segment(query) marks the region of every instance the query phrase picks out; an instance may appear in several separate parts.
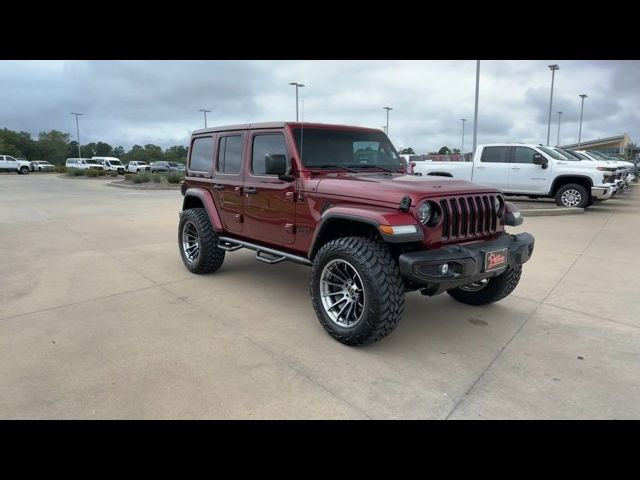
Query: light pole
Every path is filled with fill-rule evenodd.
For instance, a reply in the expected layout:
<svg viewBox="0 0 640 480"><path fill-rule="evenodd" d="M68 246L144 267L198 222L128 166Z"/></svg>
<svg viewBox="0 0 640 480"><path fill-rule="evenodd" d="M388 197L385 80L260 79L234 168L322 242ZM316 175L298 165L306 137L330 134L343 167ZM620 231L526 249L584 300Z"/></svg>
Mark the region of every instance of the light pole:
<svg viewBox="0 0 640 480"><path fill-rule="evenodd" d="M204 116L204 122L205 130L207 127L207 113L209 113L212 111L204 109L199 109L199 111L203 112Z"/></svg>
<svg viewBox="0 0 640 480"><path fill-rule="evenodd" d="M580 94L579 97L581 97L582 101L581 108L580 125L579 130L578 149L580 149L581 143L581 134L583 115L584 103L584 99L587 98L587 94Z"/></svg>
<svg viewBox="0 0 640 480"><path fill-rule="evenodd" d="M386 135L387 133L387 127L384 125L381 127L385 133Z"/></svg>
<svg viewBox="0 0 640 480"><path fill-rule="evenodd" d="M298 89L303 87L306 85L296 82L290 82L289 85L295 86L296 96L296 122L298 122L299 115L298 112L298 103L299 105L298 96Z"/></svg>
<svg viewBox="0 0 640 480"><path fill-rule="evenodd" d="M460 150L461 155L464 155L464 144L465 126L465 121L466 123L467 119L461 119L462 123L462 139L461 152Z"/></svg>
<svg viewBox="0 0 640 480"><path fill-rule="evenodd" d="M548 120L548 130L547 141L546 145L549 146L550 136L551 115L552 111L552 104L553 94L554 82L555 70L559 70L559 66L555 64L553 65L549 65L548 67L552 72L551 92L550 97L549 115Z"/></svg>
<svg viewBox="0 0 640 480"><path fill-rule="evenodd" d="M559 138L560 140L560 132L561 116L563 112L562 111L558 111L558 129L557 138L557 142L556 146L559 147L560 145Z"/></svg>
<svg viewBox="0 0 640 480"><path fill-rule="evenodd" d="M393 108L386 106L382 108L386 110L386 128L385 132L388 137L389 131L389 111Z"/></svg>
<svg viewBox="0 0 640 480"><path fill-rule="evenodd" d="M480 60L477 60L476 75L475 103L474 120L473 146L472 155L475 155L475 152L477 144L477 135L478 113L479 91Z"/></svg>
<svg viewBox="0 0 640 480"><path fill-rule="evenodd" d="M78 117L82 115L83 115L83 113L71 112L71 115L75 115L76 121L77 134L78 150L78 158L82 158L80 144L79 128L79 124Z"/></svg>

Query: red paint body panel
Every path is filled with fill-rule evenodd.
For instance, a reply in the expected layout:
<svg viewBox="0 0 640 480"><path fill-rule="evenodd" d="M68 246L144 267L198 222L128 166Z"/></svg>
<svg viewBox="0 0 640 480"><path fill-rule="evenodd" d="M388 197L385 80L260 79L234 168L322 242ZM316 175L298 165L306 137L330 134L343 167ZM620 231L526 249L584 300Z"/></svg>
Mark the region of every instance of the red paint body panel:
<svg viewBox="0 0 640 480"><path fill-rule="evenodd" d="M417 224L422 228L424 249L436 248L443 244L441 226L427 227L420 225L415 216L415 208L426 199L436 202L449 197L499 193L496 189L446 177L424 177L397 173L373 172L369 171L355 174L338 169L319 170L306 167L301 163L292 130L301 127L301 123L273 122L266 124L252 124L208 129L195 132L191 139L210 135L214 138L213 167L210 172L191 172L188 167L185 182L187 187L185 195L195 195L201 198L216 230L265 245L305 256L309 253L319 224L327 214L336 213L366 219L376 224L399 225ZM251 174L252 137L261 133L283 133L291 165L291 173L296 179L290 182L280 180L275 176ZM219 139L226 132L245 135L242 170L236 176L217 173L216 162ZM381 130L348 126L304 123L304 128L319 128L381 132ZM505 228L501 221L495 233L485 237L446 243L468 243L486 240L501 235ZM410 212L401 212L398 207L404 196L412 198ZM222 189L215 190L213 185L224 185ZM256 193L246 193L247 187Z"/></svg>

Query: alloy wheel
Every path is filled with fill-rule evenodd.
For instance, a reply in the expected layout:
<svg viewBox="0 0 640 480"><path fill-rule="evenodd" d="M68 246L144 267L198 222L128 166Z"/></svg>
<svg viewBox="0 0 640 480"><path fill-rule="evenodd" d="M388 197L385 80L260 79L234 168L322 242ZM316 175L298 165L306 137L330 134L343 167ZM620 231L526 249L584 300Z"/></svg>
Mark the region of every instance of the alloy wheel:
<svg viewBox="0 0 640 480"><path fill-rule="evenodd" d="M320 279L320 292L322 304L326 314L334 323L342 327L353 327L362 319L366 305L366 297L362 280L355 268L347 261L340 259L335 259L326 264L322 271Z"/></svg>

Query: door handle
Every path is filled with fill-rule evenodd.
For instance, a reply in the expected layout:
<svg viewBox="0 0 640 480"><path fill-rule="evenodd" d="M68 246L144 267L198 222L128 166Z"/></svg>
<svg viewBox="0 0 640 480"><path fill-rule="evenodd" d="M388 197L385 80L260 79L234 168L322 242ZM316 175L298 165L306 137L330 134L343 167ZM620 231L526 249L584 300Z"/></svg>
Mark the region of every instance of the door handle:
<svg viewBox="0 0 640 480"><path fill-rule="evenodd" d="M567 163L563 162L558 161L557 163L556 161L557 165L567 165L565 164Z"/></svg>
<svg viewBox="0 0 640 480"><path fill-rule="evenodd" d="M476 167L476 169L485 169L487 168L483 166L480 166Z"/></svg>
<svg viewBox="0 0 640 480"><path fill-rule="evenodd" d="M244 189L244 193L247 194L253 194L257 193L257 191L255 187L245 187Z"/></svg>
<svg viewBox="0 0 640 480"><path fill-rule="evenodd" d="M216 190L224 190L224 185L222 184L214 184L213 187Z"/></svg>
<svg viewBox="0 0 640 480"><path fill-rule="evenodd" d="M520 170L520 167L512 167L512 170Z"/></svg>

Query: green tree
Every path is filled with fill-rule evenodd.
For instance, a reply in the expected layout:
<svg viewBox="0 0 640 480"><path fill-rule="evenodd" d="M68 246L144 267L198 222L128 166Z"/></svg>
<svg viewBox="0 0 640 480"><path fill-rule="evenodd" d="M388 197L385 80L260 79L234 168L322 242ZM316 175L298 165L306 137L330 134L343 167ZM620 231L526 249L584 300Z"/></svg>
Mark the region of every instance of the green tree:
<svg viewBox="0 0 640 480"><path fill-rule="evenodd" d="M187 147L183 146L176 145L169 148L165 150L165 160L168 161L186 163L187 155Z"/></svg>
<svg viewBox="0 0 640 480"><path fill-rule="evenodd" d="M443 146L438 152L439 155L448 155L452 152L451 151L447 146Z"/></svg>
<svg viewBox="0 0 640 480"><path fill-rule="evenodd" d="M146 162L160 161L164 160L164 153L161 147L151 144L147 144L144 148L146 156Z"/></svg>
<svg viewBox="0 0 640 480"><path fill-rule="evenodd" d="M98 142L96 145L96 156L114 156L113 150L112 146L106 143L102 142Z"/></svg>
<svg viewBox="0 0 640 480"><path fill-rule="evenodd" d="M40 132L38 139L38 152L40 159L56 164L63 164L68 152L70 135L56 130L52 130L48 132Z"/></svg>
<svg viewBox="0 0 640 480"><path fill-rule="evenodd" d="M452 151L453 154L460 154L460 149L454 148Z"/></svg>
<svg viewBox="0 0 640 480"><path fill-rule="evenodd" d="M410 147L408 147L403 149L398 153L403 154L415 154L415 151Z"/></svg>
<svg viewBox="0 0 640 480"><path fill-rule="evenodd" d="M125 149L121 146L119 146L114 149L113 150L113 156L121 159L125 157Z"/></svg>
<svg viewBox="0 0 640 480"><path fill-rule="evenodd" d="M8 155L19 158L24 157L23 153L19 150L13 145L9 143L7 143L4 139L0 137L0 150L1 154Z"/></svg>

